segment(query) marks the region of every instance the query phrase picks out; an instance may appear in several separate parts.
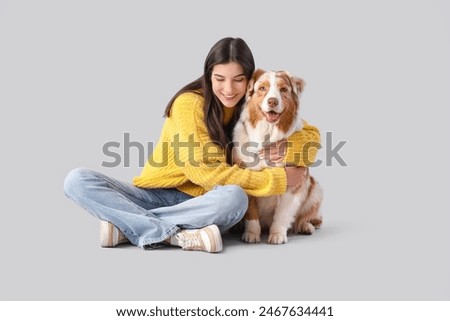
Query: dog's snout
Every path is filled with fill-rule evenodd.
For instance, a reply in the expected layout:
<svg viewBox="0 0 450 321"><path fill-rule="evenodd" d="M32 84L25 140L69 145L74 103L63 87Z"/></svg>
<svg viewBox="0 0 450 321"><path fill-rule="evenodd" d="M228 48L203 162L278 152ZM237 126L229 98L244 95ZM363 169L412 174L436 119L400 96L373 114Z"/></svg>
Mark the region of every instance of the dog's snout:
<svg viewBox="0 0 450 321"><path fill-rule="evenodd" d="M268 104L270 108L274 108L274 107L278 106L278 99L276 98L269 98L268 100Z"/></svg>

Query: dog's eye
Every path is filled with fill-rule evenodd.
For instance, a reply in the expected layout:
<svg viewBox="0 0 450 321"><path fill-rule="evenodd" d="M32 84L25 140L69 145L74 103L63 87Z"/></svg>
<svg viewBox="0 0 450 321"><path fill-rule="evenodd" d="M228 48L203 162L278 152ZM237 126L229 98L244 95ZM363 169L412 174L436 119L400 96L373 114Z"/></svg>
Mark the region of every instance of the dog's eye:
<svg viewBox="0 0 450 321"><path fill-rule="evenodd" d="M288 92L288 88L286 87L281 87L280 90L281 93L287 93Z"/></svg>
<svg viewBox="0 0 450 321"><path fill-rule="evenodd" d="M260 86L258 89L261 91L266 91L266 87L264 86Z"/></svg>

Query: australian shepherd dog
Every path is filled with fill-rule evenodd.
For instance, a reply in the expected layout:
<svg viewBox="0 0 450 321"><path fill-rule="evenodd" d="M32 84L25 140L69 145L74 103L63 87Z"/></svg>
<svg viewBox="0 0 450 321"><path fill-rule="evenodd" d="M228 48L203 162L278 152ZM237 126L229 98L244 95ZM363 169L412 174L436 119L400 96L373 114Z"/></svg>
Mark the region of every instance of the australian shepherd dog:
<svg viewBox="0 0 450 321"><path fill-rule="evenodd" d="M270 162L256 156L267 144L281 141L286 139L295 132L302 129L303 121L300 117L300 96L305 86L305 82L285 71L265 71L258 68L249 83L246 95L246 102L233 133L234 149L234 161L245 167L255 170L259 170L271 166ZM309 169L306 169L306 178L300 186L289 186L284 194L265 197L249 197L249 208L244 218L245 230L242 236L242 240L249 243L261 242L261 231L269 230L268 244L282 244L287 242L287 235L290 230L296 233L311 234L322 225L322 218L320 210L323 194L321 187L313 177L309 175Z"/></svg>

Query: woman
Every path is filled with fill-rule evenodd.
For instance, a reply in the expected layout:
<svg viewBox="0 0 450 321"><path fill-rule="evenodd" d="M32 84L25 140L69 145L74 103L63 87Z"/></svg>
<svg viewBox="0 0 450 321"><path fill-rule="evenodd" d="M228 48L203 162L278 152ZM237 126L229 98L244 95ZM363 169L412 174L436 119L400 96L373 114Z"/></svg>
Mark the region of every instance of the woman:
<svg viewBox="0 0 450 321"><path fill-rule="evenodd" d="M298 168L270 168L257 172L231 165L231 134L245 100L246 87L255 69L254 59L248 45L241 38L224 38L217 42L211 49L205 60L204 73L200 78L182 88L168 103L165 114L166 118L159 141L140 176L134 178L133 184L125 183L87 169L79 168L71 171L65 179L65 194L101 221L101 246L112 247L126 241L145 249L159 247L165 244L179 246L186 250L201 250L209 252L220 252L222 248L221 234L240 221L246 211L248 203L247 194L255 196L265 196L284 193L287 185L298 185L304 176L304 167L310 164L315 152L310 159L300 160ZM301 132L295 133L291 138L298 150L287 149L287 155L300 152L301 147L319 141L320 135L315 127L306 124ZM279 159L285 151L281 150L266 154L272 159Z"/></svg>

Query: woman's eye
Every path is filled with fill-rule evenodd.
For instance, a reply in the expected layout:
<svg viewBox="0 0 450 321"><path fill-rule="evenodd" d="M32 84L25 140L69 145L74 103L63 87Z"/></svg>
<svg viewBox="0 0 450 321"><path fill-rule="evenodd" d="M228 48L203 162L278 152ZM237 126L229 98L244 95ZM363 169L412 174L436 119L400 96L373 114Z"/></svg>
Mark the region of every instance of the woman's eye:
<svg viewBox="0 0 450 321"><path fill-rule="evenodd" d="M237 82L243 82L244 80L244 78L240 78L235 80Z"/></svg>

